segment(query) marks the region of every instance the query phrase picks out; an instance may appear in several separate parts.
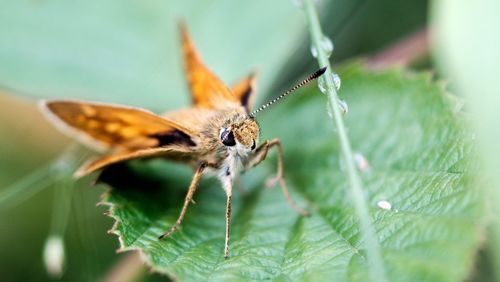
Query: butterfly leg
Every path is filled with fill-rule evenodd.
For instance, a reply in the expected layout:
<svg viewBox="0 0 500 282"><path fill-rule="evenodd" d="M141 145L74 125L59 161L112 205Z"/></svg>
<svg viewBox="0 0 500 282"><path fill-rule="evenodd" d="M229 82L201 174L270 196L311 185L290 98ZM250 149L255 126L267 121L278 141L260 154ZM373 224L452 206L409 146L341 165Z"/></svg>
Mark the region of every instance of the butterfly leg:
<svg viewBox="0 0 500 282"><path fill-rule="evenodd" d="M231 192L232 194L231 190L227 191L226 192L227 196L226 205L226 229L225 238L224 253L224 257L226 260L229 256L229 246L230 234L229 236L230 229L231 209L231 196L232 198Z"/></svg>
<svg viewBox="0 0 500 282"><path fill-rule="evenodd" d="M184 217L190 202L191 202L194 194L200 181L202 174L204 170L207 166L207 163L201 163L194 175L185 198L183 206L179 216L175 224L171 227L169 231L165 233L160 236L159 237L160 240L169 236L178 229Z"/></svg>
<svg viewBox="0 0 500 282"><path fill-rule="evenodd" d="M278 151L278 159L277 172L276 176L270 178L267 182L271 187L274 186L277 181L279 182L284 196L290 206L300 214L308 217L309 213L303 209L297 206L291 197L287 186L285 181L283 177L283 151L281 143L278 139L274 139L270 141L266 141L261 145L257 148L252 158L248 162L245 168L247 170L261 163L267 156L269 149L273 147L277 147Z"/></svg>

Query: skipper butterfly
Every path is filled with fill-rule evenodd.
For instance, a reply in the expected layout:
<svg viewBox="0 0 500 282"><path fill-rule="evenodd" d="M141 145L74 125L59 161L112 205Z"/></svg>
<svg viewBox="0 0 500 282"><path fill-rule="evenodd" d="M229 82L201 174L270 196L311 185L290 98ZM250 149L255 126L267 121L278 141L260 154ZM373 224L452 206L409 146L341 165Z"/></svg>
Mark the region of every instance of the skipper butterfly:
<svg viewBox="0 0 500 282"><path fill-rule="evenodd" d="M252 112L252 108L255 98L255 75L250 75L230 89L204 65L191 40L184 25L180 24L180 30L185 69L193 104L191 108L158 115L142 109L108 104L68 100L41 101L41 108L51 122L65 133L90 146L107 149L112 152L87 162L74 174L78 177L84 176L115 164L131 160L154 158L160 157L189 164L195 169L194 174L177 221L168 231L161 235L159 239L166 238L179 228L203 174L208 171L215 172L227 196L226 205L226 223L224 253L226 259L229 255L229 231L231 215L231 202L233 182L240 171L249 169L264 161L270 148L277 148L278 152L277 174L271 179L273 183L278 182L288 203L302 215L307 215L306 211L296 205L290 196L283 175L283 158L282 145L278 139L267 140L258 145L260 128L255 118L255 114L302 86L322 75L327 68L322 68L291 89Z"/></svg>

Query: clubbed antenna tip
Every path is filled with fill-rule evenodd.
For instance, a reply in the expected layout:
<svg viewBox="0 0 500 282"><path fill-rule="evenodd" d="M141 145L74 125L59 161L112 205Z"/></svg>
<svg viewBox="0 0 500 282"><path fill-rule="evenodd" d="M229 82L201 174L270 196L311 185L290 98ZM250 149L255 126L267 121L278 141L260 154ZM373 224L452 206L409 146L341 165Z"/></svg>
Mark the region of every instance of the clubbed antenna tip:
<svg viewBox="0 0 500 282"><path fill-rule="evenodd" d="M309 76L301 82L295 86L279 96L263 105L257 109L252 112L249 116L253 118L257 113L265 109L279 100L303 86L324 74L327 68L328 67L323 67L318 70Z"/></svg>
<svg viewBox="0 0 500 282"><path fill-rule="evenodd" d="M324 67L323 67L318 70L313 74L311 76L312 79L315 79L324 74L327 68L326 66Z"/></svg>

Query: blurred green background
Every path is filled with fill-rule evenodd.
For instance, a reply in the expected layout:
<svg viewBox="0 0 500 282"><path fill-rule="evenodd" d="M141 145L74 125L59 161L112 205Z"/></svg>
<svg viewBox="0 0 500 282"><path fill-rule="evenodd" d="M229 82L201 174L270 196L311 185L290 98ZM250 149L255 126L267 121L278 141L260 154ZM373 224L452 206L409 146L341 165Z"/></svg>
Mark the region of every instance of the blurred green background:
<svg viewBox="0 0 500 282"><path fill-rule="evenodd" d="M139 106L158 112L188 106L189 101L181 64L176 24L179 19L186 21L192 36L207 65L224 81L232 83L252 70L259 70L258 103L277 94L301 77L315 69L317 64L310 54L306 21L299 7L290 0L269 1L261 0L244 2L227 0L205 1L162 1L158 0L96 1L19 0L15 1L1 1L0 20L0 141L0 192L4 192L39 168L49 164L71 143L43 119L36 107L36 101L45 98L75 98ZM395 1L339 0L335 1L318 1L323 28L333 41L335 49L331 58L334 66L352 58L361 57L370 58L402 39L429 28L429 2L419 0ZM50 280L44 268L42 257L44 243L50 231L55 187L52 185L25 200L0 207L0 276L2 281L39 281ZM95 207L103 188L89 186L86 181L75 183L71 200L71 206L65 239L67 260L63 281L95 281L103 278L124 255L115 253L118 244L116 236L105 233L114 222L103 214L105 208ZM427 49L423 48L425 55L411 66L419 68L435 68ZM478 267L477 280L487 279L490 274L486 261ZM144 273L138 280L161 279Z"/></svg>

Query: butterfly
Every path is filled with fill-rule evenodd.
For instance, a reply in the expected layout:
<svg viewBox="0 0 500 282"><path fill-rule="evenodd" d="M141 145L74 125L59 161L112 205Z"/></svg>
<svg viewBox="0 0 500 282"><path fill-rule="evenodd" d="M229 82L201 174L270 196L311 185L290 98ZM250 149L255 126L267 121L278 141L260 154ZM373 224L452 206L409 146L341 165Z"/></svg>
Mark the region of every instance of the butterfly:
<svg viewBox="0 0 500 282"><path fill-rule="evenodd" d="M105 149L109 152L103 156L88 161L75 172L75 176L81 177L116 164L138 159L163 158L188 164L194 168L194 173L177 220L170 229L158 238L163 239L169 236L179 228L203 175L209 171L218 178L226 195L226 222L224 252L224 257L229 258L229 249L232 189L235 178L241 170L248 170L265 160L270 149L277 148L278 152L277 174L271 179L273 183L278 182L288 203L302 215L308 215L305 210L297 206L289 194L283 175L283 150L279 139L265 140L259 145L260 127L255 118L255 114L302 86L322 75L327 68L322 68L283 94L252 112L255 96L256 77L252 74L243 79L232 88L227 86L205 66L192 41L184 24L180 24L180 35L186 75L193 105L189 108L158 115L143 109L117 105L69 100L40 101L40 105L47 118L61 131L94 148Z"/></svg>

